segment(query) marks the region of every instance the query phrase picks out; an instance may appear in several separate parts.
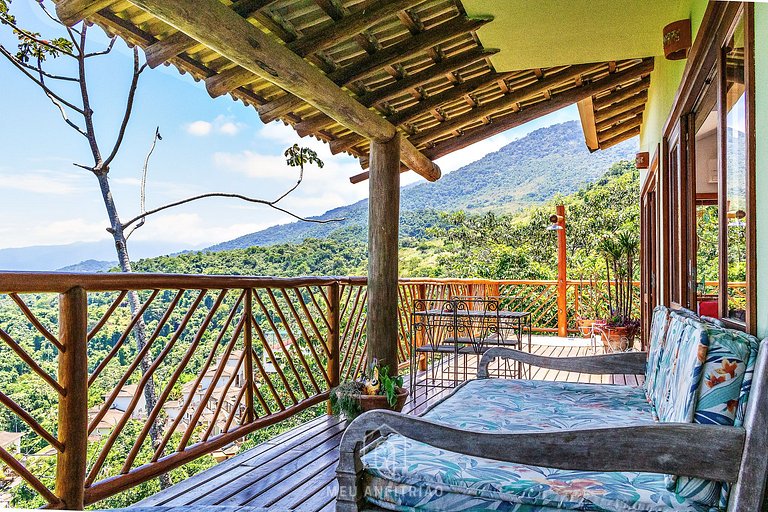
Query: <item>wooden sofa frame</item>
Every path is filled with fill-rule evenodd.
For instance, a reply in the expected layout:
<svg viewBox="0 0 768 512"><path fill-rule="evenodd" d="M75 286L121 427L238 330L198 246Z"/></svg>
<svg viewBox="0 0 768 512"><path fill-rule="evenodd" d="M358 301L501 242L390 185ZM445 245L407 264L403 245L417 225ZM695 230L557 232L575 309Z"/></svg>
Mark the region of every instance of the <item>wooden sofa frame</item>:
<svg viewBox="0 0 768 512"><path fill-rule="evenodd" d="M680 423L667 423L594 429L507 433L476 433L464 431L421 417L381 410L367 412L350 423L342 437L337 473L339 488L336 508L337 512L351 512L382 509L365 503L362 455L375 444L377 437L397 433L444 450L502 461L570 470L599 471L634 471L675 474L712 480L733 482L727 510L733 512L753 512L761 510L768 467L768 341L761 343L743 427ZM646 352L635 352L568 358L545 357L507 348L490 348L483 356L478 367L478 378L489 378L488 364L497 358L510 359L543 368L592 374L645 374Z"/></svg>

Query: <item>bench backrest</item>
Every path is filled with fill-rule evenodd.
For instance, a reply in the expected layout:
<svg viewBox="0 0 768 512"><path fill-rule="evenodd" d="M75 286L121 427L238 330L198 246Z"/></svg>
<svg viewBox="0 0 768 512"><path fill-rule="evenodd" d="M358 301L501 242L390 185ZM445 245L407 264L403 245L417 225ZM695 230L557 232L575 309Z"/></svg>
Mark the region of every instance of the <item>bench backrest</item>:
<svg viewBox="0 0 768 512"><path fill-rule="evenodd" d="M753 380L753 374L759 346L757 338L704 321L689 311L670 311L663 307L657 307L654 311L646 376L645 391L659 422L675 422L742 426ZM701 479L668 475L667 480L668 486L679 494L697 501L724 508L728 502L729 486Z"/></svg>

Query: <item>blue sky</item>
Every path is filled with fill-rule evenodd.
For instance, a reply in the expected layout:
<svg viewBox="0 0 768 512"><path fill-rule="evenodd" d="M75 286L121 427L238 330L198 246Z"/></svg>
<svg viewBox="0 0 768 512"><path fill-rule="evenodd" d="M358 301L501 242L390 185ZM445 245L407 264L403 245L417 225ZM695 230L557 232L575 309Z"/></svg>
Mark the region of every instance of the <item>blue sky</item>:
<svg viewBox="0 0 768 512"><path fill-rule="evenodd" d="M211 99L202 84L168 66L143 72L132 118L121 153L112 166L110 177L116 202L124 220L139 214L139 182L142 165L157 125L163 137L152 156L147 189L147 208L203 192L236 192L261 198L275 198L295 182L296 173L285 165L282 152L295 142L315 149L326 164L323 169L310 168L301 187L282 204L301 215L313 215L367 197L367 184L350 185L348 177L361 171L356 159L342 155L332 155L325 144L310 138L302 139L280 122L263 125L255 110L225 97ZM0 60L0 219L0 248L108 240L106 215L94 175L73 166L73 162L90 163L86 140L64 124L60 115L43 93L5 60ZM207 199L148 218L147 224L133 235L132 240L153 241L173 247L200 248L280 223L293 220L266 207L222 199ZM102 151L109 151L121 118L132 65L131 49L119 41L110 57L92 59L88 75ZM574 106L449 155L437 161L446 174L540 127L579 118ZM56 28L41 14L34 0L16 0L10 5L21 25L41 32L46 37L56 37ZM109 40L96 26L89 32L91 50L101 49ZM16 47L7 27L0 26L0 43L10 49ZM403 185L423 180L411 172L401 176ZM62 74L73 68L64 60L53 68ZM78 98L70 86L61 89L68 98Z"/></svg>

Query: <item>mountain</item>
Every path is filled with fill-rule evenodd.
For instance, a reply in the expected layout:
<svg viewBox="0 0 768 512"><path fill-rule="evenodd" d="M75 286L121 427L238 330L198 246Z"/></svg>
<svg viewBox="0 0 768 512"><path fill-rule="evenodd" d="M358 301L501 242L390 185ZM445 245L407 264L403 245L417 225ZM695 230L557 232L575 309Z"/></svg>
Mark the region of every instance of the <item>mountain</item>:
<svg viewBox="0 0 768 512"><path fill-rule="evenodd" d="M118 261L106 261L89 259L76 264L70 265L57 269L60 272L80 272L85 273L106 272L113 268L118 266Z"/></svg>
<svg viewBox="0 0 768 512"><path fill-rule="evenodd" d="M622 159L633 159L638 147L635 138L606 150L590 153L585 144L582 130L578 120L539 129L470 164L450 173L433 183L425 182L403 187L401 197L401 237L417 237L438 218L437 211L453 211L457 210L514 212L531 205L539 204L558 194L566 195L599 178L615 162ZM343 222L323 224L297 222L275 226L209 247L207 251L217 251L290 242L300 242L307 238L352 238L363 241L366 237L368 204L366 199L356 203L331 210L314 219L345 218Z"/></svg>
<svg viewBox="0 0 768 512"><path fill-rule="evenodd" d="M87 261L111 261L116 257L114 243L109 239L97 242L81 242L64 245L34 246L16 248L0 249L0 269L8 271L25 270L50 271L58 270L71 266L77 267ZM146 258L193 249L193 247L164 242L135 241L130 244L131 256L134 259Z"/></svg>

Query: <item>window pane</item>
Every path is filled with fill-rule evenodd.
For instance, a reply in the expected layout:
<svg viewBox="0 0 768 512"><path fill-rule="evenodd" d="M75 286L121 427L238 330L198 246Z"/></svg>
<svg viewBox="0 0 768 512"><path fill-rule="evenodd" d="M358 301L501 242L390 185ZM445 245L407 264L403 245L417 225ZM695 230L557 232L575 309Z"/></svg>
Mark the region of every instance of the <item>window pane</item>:
<svg viewBox="0 0 768 512"><path fill-rule="evenodd" d="M746 226L750 219L747 210L747 192L746 188L747 172L746 151L747 147L746 128L746 104L744 78L744 28L742 20L738 26L726 49L725 59L726 81L726 164L727 234L728 316L734 320L745 321L746 309Z"/></svg>

